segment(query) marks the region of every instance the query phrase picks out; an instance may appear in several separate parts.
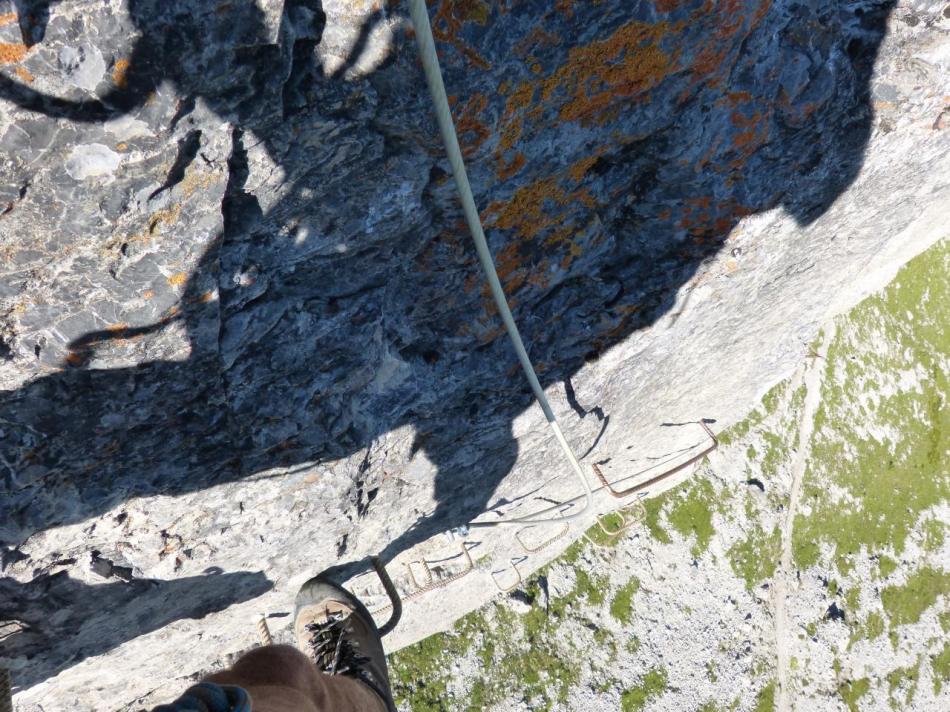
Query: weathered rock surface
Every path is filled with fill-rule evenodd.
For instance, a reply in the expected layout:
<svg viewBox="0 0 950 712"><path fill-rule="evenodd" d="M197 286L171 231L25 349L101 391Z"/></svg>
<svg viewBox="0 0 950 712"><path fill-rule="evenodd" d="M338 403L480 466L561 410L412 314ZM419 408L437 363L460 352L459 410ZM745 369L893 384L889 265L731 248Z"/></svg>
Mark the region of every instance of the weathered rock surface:
<svg viewBox="0 0 950 712"><path fill-rule="evenodd" d="M163 681L196 675L252 643L251 614L286 612L298 583L327 565L381 551L390 562L455 547L438 536L484 513L527 514L545 497L562 500L578 494L532 404L490 303L455 200L402 8L326 1L17 3L0 6L0 456L0 539L4 553L2 619L21 622L1 641L24 707L91 709L164 699ZM737 420L768 385L792 368L825 313L850 304L938 234L950 193L947 164L948 23L939 4L811 1L803 3L437 3L431 13L477 199L517 319L570 438L590 460L664 452L696 442L691 429L656 429L662 421ZM491 595L489 572L480 568L437 602L417 599L395 644L428 634ZM89 570L91 552L137 579L152 579L162 611ZM514 554L511 529L478 530L476 558ZM112 619L62 634L112 597ZM34 601L51 589L65 613L51 617Z"/></svg>

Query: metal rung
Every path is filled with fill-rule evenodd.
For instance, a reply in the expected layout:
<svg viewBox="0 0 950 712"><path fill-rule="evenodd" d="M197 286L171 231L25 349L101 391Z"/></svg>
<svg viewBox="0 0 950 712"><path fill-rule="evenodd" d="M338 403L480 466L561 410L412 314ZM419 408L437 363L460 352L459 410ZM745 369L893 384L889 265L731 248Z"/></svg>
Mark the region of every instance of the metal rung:
<svg viewBox="0 0 950 712"><path fill-rule="evenodd" d="M534 525L518 530L515 535L516 539L526 553L532 554L540 551L554 542L567 535L570 529L570 525L565 522L559 532L547 539L532 547L526 544L522 538L522 534L528 530L536 528L541 525Z"/></svg>
<svg viewBox="0 0 950 712"><path fill-rule="evenodd" d="M614 489L597 464L592 465L593 471L605 489L615 498L624 498L644 490L654 484L659 482L701 460L707 455L718 447L719 441L704 420L694 421L701 426L711 440L711 444L701 452L686 461L647 480L636 484L629 488L619 491Z"/></svg>
<svg viewBox="0 0 950 712"><path fill-rule="evenodd" d="M498 581L497 572L493 571L491 574L492 579L497 588L503 593L509 593L523 583L523 578L518 566L519 561L515 559L511 559L511 567L514 571L517 577L515 582L511 586L503 587ZM523 561L524 557L520 560Z"/></svg>

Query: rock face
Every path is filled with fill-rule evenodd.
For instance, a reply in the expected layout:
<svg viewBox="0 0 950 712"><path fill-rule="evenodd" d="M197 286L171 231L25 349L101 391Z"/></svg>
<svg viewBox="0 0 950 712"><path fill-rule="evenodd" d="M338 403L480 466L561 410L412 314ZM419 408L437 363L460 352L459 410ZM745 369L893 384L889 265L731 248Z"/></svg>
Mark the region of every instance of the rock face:
<svg viewBox="0 0 950 712"><path fill-rule="evenodd" d="M513 360L466 235L402 7L313 0L17 2L0 12L0 541L5 555L0 619L18 622L2 643L25 704L86 709L141 697L170 677L194 675L250 642L244 628L251 611L285 610L295 585L319 568L379 550L389 562L486 512L527 514L542 495L560 500L576 495ZM893 4L863 1L508 3L445 0L430 9L471 179L503 282L544 386L557 392L569 435L594 460L625 451L663 420L735 419L792 364L830 304L852 302L867 286L853 281L885 247L895 261L935 238L933 210L946 205L946 133L939 128L947 77L946 19L923 1L901 10L918 18L878 61ZM88 565L90 557L154 582L164 610L157 619L140 610L135 625L86 626L68 643L61 626L110 599ZM432 631L489 594L481 589L424 616L407 612L406 641ZM112 655L138 672L90 689L97 655L122 644ZM872 184L856 178L873 146L880 146ZM48 617L37 600L51 589L65 614ZM511 535L482 536L483 551L503 551ZM198 635L204 642L190 663L175 654ZM115 593L117 611L142 599ZM876 59L888 81L871 82Z"/></svg>

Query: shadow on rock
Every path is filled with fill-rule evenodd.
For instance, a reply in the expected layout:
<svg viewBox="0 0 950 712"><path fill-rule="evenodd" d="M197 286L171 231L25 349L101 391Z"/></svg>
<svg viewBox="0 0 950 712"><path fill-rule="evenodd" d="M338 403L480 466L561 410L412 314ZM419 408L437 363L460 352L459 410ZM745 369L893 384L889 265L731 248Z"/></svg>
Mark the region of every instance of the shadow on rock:
<svg viewBox="0 0 950 712"><path fill-rule="evenodd" d="M180 141L167 180L148 186L149 199L185 201L181 186L210 139L209 126L189 125L200 103L228 122L231 145L221 211L224 227L206 247L173 309L139 326L84 328L61 347L63 370L1 395L3 521L0 539L16 545L36 531L93 517L130 497L195 491L270 469L352 456L396 428L413 426L415 445L436 466L435 509L387 547L386 559L437 532L464 525L483 511L519 453L510 424L532 403L487 293L449 180L411 39L397 37L389 58L373 74L348 80L322 69L315 52L323 38L323 11L317 2L286 3L280 31L270 38L256 3L230 3L225 17L198 0L177 3L137 0L128 6L141 36L122 84L96 100L73 101L45 96L7 76L0 81L0 97L42 116L92 125L118 115L144 116L156 87L172 85L180 98L168 131ZM697 0L662 11L650 3L624 0L559 10L539 2L523 14L467 16L452 3L436 3L433 20L463 145L500 275L544 386L564 381L593 359L670 311L678 291L717 253L742 217L781 206L804 225L821 215L856 177L873 122L868 85L892 3L856 1L762 2L712 9ZM188 359L109 369L109 354L130 342L150 343L174 324L183 327L191 344ZM115 289L165 282L153 252L136 253L133 244L116 250ZM352 483L354 510L365 492L386 486L377 480ZM17 347L25 359L47 347L23 336ZM261 162L282 179L259 178ZM30 289L25 273L12 289Z"/></svg>
<svg viewBox="0 0 950 712"><path fill-rule="evenodd" d="M172 580L134 579L130 581L89 585L72 578L63 571L52 575L41 575L24 584L8 578L0 579L0 619L3 623L2 655L12 670L14 690L29 688L90 657L101 655L129 640L162 628L180 619L199 619L235 604L253 599L269 591L274 586L262 572L215 573Z"/></svg>

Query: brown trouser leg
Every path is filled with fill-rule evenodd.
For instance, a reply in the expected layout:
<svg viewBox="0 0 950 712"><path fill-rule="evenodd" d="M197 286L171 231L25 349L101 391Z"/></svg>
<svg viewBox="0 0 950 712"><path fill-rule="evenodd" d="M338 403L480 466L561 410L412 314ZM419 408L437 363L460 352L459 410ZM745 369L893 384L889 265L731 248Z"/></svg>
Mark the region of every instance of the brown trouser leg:
<svg viewBox="0 0 950 712"><path fill-rule="evenodd" d="M283 645L271 645L250 651L239 659L232 668L209 676L205 681L225 685L235 685L244 688L251 697L253 712L386 712L386 707L375 692L365 685L348 677L327 675L319 671L306 656L294 647Z"/></svg>

